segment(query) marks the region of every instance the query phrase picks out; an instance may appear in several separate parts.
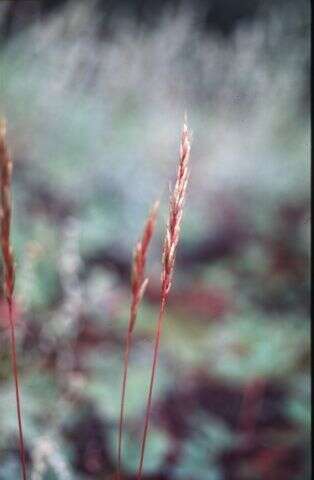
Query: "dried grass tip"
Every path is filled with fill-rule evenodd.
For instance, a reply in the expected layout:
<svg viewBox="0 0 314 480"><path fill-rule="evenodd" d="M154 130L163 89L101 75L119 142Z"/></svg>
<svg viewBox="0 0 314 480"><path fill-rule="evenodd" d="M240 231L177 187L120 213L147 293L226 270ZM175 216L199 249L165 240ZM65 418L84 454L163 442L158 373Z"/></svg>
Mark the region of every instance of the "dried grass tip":
<svg viewBox="0 0 314 480"><path fill-rule="evenodd" d="M0 177L1 181L0 192L0 202L1 246L4 270L4 291L7 299L11 302L14 288L14 270L15 272L13 252L10 241L11 218L12 214L11 184L12 172L12 163L6 142L6 122L2 118L0 121Z"/></svg>

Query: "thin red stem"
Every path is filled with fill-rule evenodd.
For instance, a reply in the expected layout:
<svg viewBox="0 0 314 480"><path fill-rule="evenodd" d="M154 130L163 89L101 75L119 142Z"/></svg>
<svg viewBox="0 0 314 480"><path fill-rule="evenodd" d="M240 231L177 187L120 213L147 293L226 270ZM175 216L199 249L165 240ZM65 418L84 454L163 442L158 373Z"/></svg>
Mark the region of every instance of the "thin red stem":
<svg viewBox="0 0 314 480"><path fill-rule="evenodd" d="M19 437L19 448L21 468L22 479L25 480L27 479L26 472L26 464L25 455L24 440L22 424L22 418L20 401L19 384L19 380L16 349L15 330L12 312L12 299L8 299L9 321L10 325L11 347L11 356L12 368L14 379L16 402L16 407L18 423Z"/></svg>
<svg viewBox="0 0 314 480"><path fill-rule="evenodd" d="M160 342L162 330L162 326L165 307L166 301L166 297L167 296L163 295L158 319L156 332L152 366L148 397L146 411L144 427L142 439L140 458L139 466L137 476L137 480L141 480L143 467L145 450L148 430L151 413L152 405L152 399L153 389L157 365L159 349Z"/></svg>
<svg viewBox="0 0 314 480"><path fill-rule="evenodd" d="M128 370L129 358L129 354L131 346L132 336L132 332L129 327L128 330L126 340L124 359L124 369L122 387L120 413L119 426L118 449L118 461L117 476L117 480L120 480L121 476L121 463L122 441L123 425L124 421L125 399L126 389Z"/></svg>

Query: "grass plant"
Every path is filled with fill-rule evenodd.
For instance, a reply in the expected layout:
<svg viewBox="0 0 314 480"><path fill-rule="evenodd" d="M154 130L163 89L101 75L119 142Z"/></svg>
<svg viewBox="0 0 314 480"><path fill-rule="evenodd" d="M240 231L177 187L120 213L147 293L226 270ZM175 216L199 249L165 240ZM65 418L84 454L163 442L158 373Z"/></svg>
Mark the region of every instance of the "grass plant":
<svg viewBox="0 0 314 480"><path fill-rule="evenodd" d="M145 278L145 270L147 254L149 245L154 232L158 207L160 203L156 202L150 212L141 238L138 242L135 248L133 260L131 282L131 292L132 296L128 326L125 344L123 380L122 381L121 399L118 440L118 457L117 478L120 480L121 476L121 467L122 439L124 418L125 404L125 399L129 361L129 357L132 341L132 334L135 325L139 307L145 291L148 282L148 278Z"/></svg>
<svg viewBox="0 0 314 480"><path fill-rule="evenodd" d="M14 380L19 437L19 447L22 479L26 480L26 465L24 441L21 406L18 368L17 361L15 326L12 311L13 304L14 284L15 268L13 250L11 244L11 228L12 206L11 183L13 165L6 142L6 122L3 120L0 121L0 172L1 182L0 191L1 213L0 217L1 229L1 246L3 261L4 278L3 285L4 292L8 307L9 319L12 369Z"/></svg>
<svg viewBox="0 0 314 480"><path fill-rule="evenodd" d="M152 397L156 371L165 309L172 283L172 278L175 264L176 252L180 236L180 231L187 186L189 177L189 163L191 144L191 137L185 120L182 131L176 182L170 197L169 215L166 232L163 250L162 264L163 266L161 280L161 299L156 331L152 367L146 409L143 434L142 438L139 465L136 479L141 480L144 461L145 450L148 430L152 406Z"/></svg>

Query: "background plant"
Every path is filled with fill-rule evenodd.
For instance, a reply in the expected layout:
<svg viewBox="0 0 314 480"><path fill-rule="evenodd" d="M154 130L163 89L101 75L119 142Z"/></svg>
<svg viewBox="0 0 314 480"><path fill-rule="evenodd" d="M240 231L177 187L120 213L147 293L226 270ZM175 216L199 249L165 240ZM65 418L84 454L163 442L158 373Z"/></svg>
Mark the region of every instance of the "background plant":
<svg viewBox="0 0 314 480"><path fill-rule="evenodd" d="M25 431L28 454L33 465L37 439L47 438L60 447L64 463L74 478L105 478L115 471L116 441L123 341L128 316L130 256L149 206L155 198L161 198L162 207L148 266L152 278L137 323L129 380L127 438L139 440L155 323L160 274L160 254L168 193L166 184L177 152L177 136L185 109L195 134L191 188L183 228L184 239L177 257L176 283L171 293L161 352L151 424L152 441L146 453L146 479L157 477L197 479L207 470L218 477L244 480L255 478L305 479L309 468L309 301L309 129L308 103L309 15L302 1L277 10L275 1L269 15L258 14L253 21L239 21L227 37L212 29L206 34L200 30L193 11L161 13L154 29L116 18L116 24L102 37L92 2L77 2L27 25L14 24L11 37L0 43L0 111L10 122L9 140L15 158L13 235L17 265L15 316L23 359L21 374L25 404ZM11 386L7 317L0 299L0 480L18 477L14 393ZM245 390L259 378L265 382L264 394L258 398L254 432L241 431L238 420ZM123 467L130 479L135 477L136 466L130 446ZM263 471L265 457L269 458L270 472ZM206 449L206 438L212 438L212 451ZM212 430L227 432L225 441ZM133 176L137 189L129 187Z"/></svg>

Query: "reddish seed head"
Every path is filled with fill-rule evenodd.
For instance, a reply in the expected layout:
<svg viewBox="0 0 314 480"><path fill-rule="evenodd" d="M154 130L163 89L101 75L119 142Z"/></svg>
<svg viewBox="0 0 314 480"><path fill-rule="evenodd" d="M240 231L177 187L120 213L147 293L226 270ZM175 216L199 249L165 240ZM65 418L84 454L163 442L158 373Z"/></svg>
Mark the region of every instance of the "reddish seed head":
<svg viewBox="0 0 314 480"><path fill-rule="evenodd" d="M163 256L162 289L164 295L168 294L171 287L171 280L173 272L177 245L178 244L184 204L189 175L188 162L189 163L191 144L189 131L185 120L182 131L179 155L179 163L177 173L176 183L170 198L169 219L168 219L166 236L164 245Z"/></svg>
<svg viewBox="0 0 314 480"><path fill-rule="evenodd" d="M131 323L130 328L132 330L134 326L135 319L138 306L144 294L148 282L148 278L144 278L147 254L148 248L154 231L159 202L155 202L155 203L149 214L143 233L141 240L137 244L135 248L132 269L131 283L132 297L132 310L134 319Z"/></svg>
<svg viewBox="0 0 314 480"><path fill-rule="evenodd" d="M129 322L126 340L124 359L124 368L121 395L121 397L118 443L118 456L117 479L120 480L121 476L122 434L123 430L125 403L125 398L127 381L129 357L132 339L132 332L136 321L138 309L146 288L148 281L147 277L144 279L147 253L148 249L154 230L159 202L156 202L153 207L148 216L141 239L138 242L135 248L132 269L131 284L132 300L131 304Z"/></svg>
<svg viewBox="0 0 314 480"><path fill-rule="evenodd" d="M188 167L191 146L190 135L187 126L185 117L181 138L179 157L179 162L176 183L170 198L169 216L163 252L163 261L162 282L161 301L156 332L152 367L149 387L141 449L139 466L137 474L137 480L141 480L148 429L152 406L152 398L159 351L159 347L165 307L167 299L171 286L171 281L174 268L176 249L178 244L184 203L189 174Z"/></svg>
<svg viewBox="0 0 314 480"><path fill-rule="evenodd" d="M6 124L4 120L0 120L0 176L1 180L0 195L0 203L1 242L4 270L4 289L7 299L11 301L14 287L14 261L13 254L10 242L11 213L12 207L11 192L12 163L6 143Z"/></svg>
<svg viewBox="0 0 314 480"><path fill-rule="evenodd" d="M10 240L11 212L12 207L11 196L11 187L12 163L6 143L6 122L0 119L0 214L0 220L1 230L0 237L3 260L4 272L4 289L8 305L11 345L12 370L14 379L19 436L19 444L21 468L23 480L27 479L26 470L25 452L24 443L19 388L18 368L16 354L15 327L12 306L13 308L14 272L14 260Z"/></svg>

